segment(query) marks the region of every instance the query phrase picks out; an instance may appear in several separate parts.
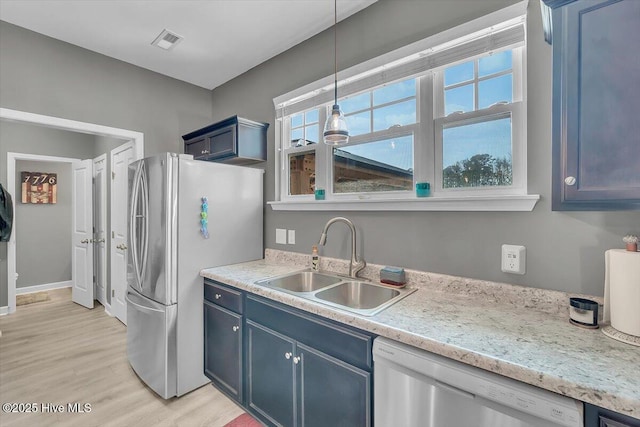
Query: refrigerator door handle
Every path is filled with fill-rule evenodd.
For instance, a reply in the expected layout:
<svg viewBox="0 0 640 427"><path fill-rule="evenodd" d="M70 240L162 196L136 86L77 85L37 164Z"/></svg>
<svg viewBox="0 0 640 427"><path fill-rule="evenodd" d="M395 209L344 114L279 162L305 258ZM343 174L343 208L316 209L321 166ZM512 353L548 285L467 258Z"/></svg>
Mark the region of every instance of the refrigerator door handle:
<svg viewBox="0 0 640 427"><path fill-rule="evenodd" d="M149 199L147 179L146 173L143 171L140 176L140 180L142 192L142 209L143 235L141 240L142 248L140 260L142 265L140 266L140 287L142 287L147 269L149 234L149 223L148 219L149 211Z"/></svg>
<svg viewBox="0 0 640 427"><path fill-rule="evenodd" d="M144 162L142 161L138 163L133 184L131 198L131 209L129 222L130 226L130 235L131 249L130 253L132 257L133 265L135 272L135 278L137 282L137 287L140 291L142 285L139 265L138 250L139 243L137 239L138 227L137 219L141 175Z"/></svg>

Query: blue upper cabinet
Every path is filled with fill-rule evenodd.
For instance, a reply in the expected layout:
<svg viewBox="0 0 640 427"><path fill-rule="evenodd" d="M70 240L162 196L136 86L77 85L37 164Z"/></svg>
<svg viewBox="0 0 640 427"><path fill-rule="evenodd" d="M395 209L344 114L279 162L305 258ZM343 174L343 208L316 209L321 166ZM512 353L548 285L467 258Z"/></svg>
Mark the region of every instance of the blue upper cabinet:
<svg viewBox="0 0 640 427"><path fill-rule="evenodd" d="M553 43L553 210L640 210L640 0L581 0L570 2L563 0L544 0L552 9Z"/></svg>

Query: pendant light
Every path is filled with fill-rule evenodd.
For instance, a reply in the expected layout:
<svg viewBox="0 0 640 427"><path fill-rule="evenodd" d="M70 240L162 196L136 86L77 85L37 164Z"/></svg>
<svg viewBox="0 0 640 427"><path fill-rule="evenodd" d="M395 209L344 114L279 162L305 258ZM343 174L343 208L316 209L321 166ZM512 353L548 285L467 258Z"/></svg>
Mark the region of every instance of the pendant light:
<svg viewBox="0 0 640 427"><path fill-rule="evenodd" d="M323 140L325 144L333 146L347 144L349 139L349 134L346 121L343 113L338 105L337 84L337 0L334 0L334 104L331 113L327 118L324 129L323 136Z"/></svg>

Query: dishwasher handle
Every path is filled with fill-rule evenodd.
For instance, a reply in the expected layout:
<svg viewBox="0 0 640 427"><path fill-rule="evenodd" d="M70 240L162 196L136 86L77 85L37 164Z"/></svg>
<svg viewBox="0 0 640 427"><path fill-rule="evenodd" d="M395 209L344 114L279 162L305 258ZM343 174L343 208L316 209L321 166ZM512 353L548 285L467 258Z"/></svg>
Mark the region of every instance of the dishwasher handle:
<svg viewBox="0 0 640 427"><path fill-rule="evenodd" d="M475 399L476 395L467 391L461 389L442 382L437 380L435 382L435 386L439 388L447 390L462 397L470 399Z"/></svg>

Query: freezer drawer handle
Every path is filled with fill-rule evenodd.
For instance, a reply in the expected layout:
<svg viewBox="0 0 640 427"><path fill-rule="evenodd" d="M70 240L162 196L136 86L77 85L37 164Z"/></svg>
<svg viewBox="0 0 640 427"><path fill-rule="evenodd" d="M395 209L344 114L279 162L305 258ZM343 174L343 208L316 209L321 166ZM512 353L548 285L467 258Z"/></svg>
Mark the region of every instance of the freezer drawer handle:
<svg viewBox="0 0 640 427"><path fill-rule="evenodd" d="M127 303L131 304L140 309L141 311L149 313L152 312L161 312L163 311L152 307L150 307L144 306L133 301L129 298L129 294L128 292L124 299L128 302Z"/></svg>

